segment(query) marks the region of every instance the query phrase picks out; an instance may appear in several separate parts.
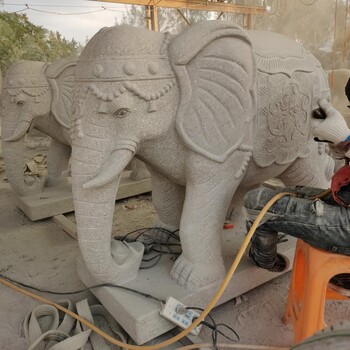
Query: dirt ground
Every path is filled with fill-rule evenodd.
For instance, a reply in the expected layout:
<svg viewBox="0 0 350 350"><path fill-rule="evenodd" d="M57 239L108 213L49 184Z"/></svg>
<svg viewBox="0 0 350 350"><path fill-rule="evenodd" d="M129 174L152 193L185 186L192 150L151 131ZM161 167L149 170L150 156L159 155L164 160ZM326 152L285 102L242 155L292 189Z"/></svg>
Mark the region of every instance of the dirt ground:
<svg viewBox="0 0 350 350"><path fill-rule="evenodd" d="M0 274L41 289L63 292L76 290L84 287L77 277L75 266L75 259L79 252L77 241L63 231L52 219L48 219L32 222L15 206L10 188L3 170L3 162L0 157ZM284 312L289 284L289 272L245 294L244 297L238 298L216 308L211 313L217 323L224 323L233 328L240 335L240 343L245 344L267 345L284 347L292 345L293 339L291 325L283 325L282 318ZM40 303L0 284L0 350L21 350L28 349L28 343L24 336L22 324L25 316ZM156 215L150 195L144 195L117 202L113 234L121 235L135 229L152 226L156 219ZM329 301L327 305L326 320L329 324L345 319L350 319L350 306L349 302ZM38 148L43 147L39 154L44 154L48 142L35 136L27 150L28 159L32 159L38 152ZM90 292L85 292L81 294L65 296L75 302L87 297L92 305L97 302ZM204 326L199 338L205 342L211 342L211 331ZM51 300L57 301L65 297L44 293L38 293ZM74 213L65 216L74 222ZM227 339L219 337L219 342L230 343ZM178 344L168 348L177 348Z"/></svg>

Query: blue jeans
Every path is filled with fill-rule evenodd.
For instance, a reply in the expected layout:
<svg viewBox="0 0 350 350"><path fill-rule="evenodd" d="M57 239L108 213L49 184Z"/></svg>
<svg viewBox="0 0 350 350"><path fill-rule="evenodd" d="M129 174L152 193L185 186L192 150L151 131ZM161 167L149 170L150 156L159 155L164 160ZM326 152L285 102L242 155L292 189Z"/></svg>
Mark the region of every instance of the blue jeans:
<svg viewBox="0 0 350 350"><path fill-rule="evenodd" d="M244 205L248 214L248 220L247 225L251 224L264 206L270 199L280 192L291 192L296 193L298 197L287 196L280 199L268 209L268 216L264 222L258 227L254 236L259 236L259 232L264 237L259 244L263 246L269 232L273 237L278 232L282 232L303 240L314 247L335 253L346 255L350 255L350 208L346 208L341 206L334 201L331 194L326 195L323 199L307 199L325 190L306 187L286 188L282 190L274 190L269 188L261 187L248 192L244 198ZM271 251L271 245L277 245L277 238L267 242L270 246L266 251ZM252 242L254 245L254 238Z"/></svg>

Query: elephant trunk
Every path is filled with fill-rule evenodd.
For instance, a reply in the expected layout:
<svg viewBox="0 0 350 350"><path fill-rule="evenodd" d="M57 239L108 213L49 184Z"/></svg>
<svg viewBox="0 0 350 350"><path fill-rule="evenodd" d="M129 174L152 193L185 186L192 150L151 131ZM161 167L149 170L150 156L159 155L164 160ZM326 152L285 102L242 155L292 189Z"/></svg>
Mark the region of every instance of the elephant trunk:
<svg viewBox="0 0 350 350"><path fill-rule="evenodd" d="M118 150L111 153L107 160L103 161L103 156L101 152L92 150L91 142L87 148L73 145L72 162L72 181L73 195L77 226L79 246L86 267L90 274L102 282L121 283L136 277L141 262L143 251L143 245L139 243L129 244L115 240L111 241L111 235L117 188L121 172L132 157L132 152L127 149Z"/></svg>
<svg viewBox="0 0 350 350"><path fill-rule="evenodd" d="M32 120L24 120L19 123L12 134L8 137L3 140L6 142L8 142L17 141L23 138L30 128Z"/></svg>
<svg viewBox="0 0 350 350"><path fill-rule="evenodd" d="M19 122L14 118L9 115L3 115L1 127L2 131L2 141L3 155L5 164L6 176L14 191L21 196L29 196L40 192L43 186L43 182L37 179L33 183L29 184L29 178L26 182L24 175L23 153L24 145L24 137L31 124L32 118L28 117L23 119Z"/></svg>

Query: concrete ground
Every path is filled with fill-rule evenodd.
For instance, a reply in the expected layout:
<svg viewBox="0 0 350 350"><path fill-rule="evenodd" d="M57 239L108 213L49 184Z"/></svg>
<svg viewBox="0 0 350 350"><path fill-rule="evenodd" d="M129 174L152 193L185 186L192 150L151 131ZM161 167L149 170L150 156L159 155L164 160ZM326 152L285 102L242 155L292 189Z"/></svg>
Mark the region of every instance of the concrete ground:
<svg viewBox="0 0 350 350"><path fill-rule="evenodd" d="M79 252L77 241L69 235L57 224L51 219L45 219L33 223L15 206L11 189L5 179L4 172L0 173L0 274L20 282L43 289L61 292L76 290L84 287L77 277L75 266L75 259ZM230 301L214 309L211 313L216 323L223 323L234 329L240 337L240 344L266 345L278 347L289 347L293 342L292 326L283 324L282 319L284 312L288 290L290 273L287 273L250 291L243 296ZM28 349L29 343L25 338L22 325L25 317L32 309L40 303L5 286L0 284L0 350L21 350ZM116 217L113 234L120 235L138 228L151 226L157 217L149 194L139 197L119 201L116 206ZM329 325L345 319L350 319L350 306L349 302L328 301L326 311L326 320ZM65 296L75 302L87 297L92 305L97 302L90 292L85 292L80 294ZM212 333L209 328L203 327L199 337L193 340L197 342L211 342ZM43 293L37 293L56 302L65 297ZM150 343L153 343L173 336L169 333ZM226 339L219 336L218 343L231 343ZM182 343L176 343L168 348L173 349L179 347ZM67 218L74 222L74 214L68 214ZM233 336L228 331L226 335ZM2 168L0 163L0 172Z"/></svg>

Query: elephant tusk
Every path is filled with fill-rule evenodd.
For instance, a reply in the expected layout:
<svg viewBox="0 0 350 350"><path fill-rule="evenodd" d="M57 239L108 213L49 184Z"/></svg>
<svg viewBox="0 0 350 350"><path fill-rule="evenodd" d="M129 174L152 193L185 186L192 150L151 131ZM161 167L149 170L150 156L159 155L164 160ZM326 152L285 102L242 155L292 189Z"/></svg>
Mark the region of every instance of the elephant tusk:
<svg viewBox="0 0 350 350"><path fill-rule="evenodd" d="M101 166L98 170L96 175L94 178L83 184L83 189L93 189L101 187L111 182L116 180L129 163L133 156L133 152L127 149L119 149L112 152L107 159Z"/></svg>
<svg viewBox="0 0 350 350"><path fill-rule="evenodd" d="M31 122L29 121L21 121L17 126L15 130L12 135L7 138L4 139L5 142L10 142L17 141L23 137L28 131L31 125Z"/></svg>

